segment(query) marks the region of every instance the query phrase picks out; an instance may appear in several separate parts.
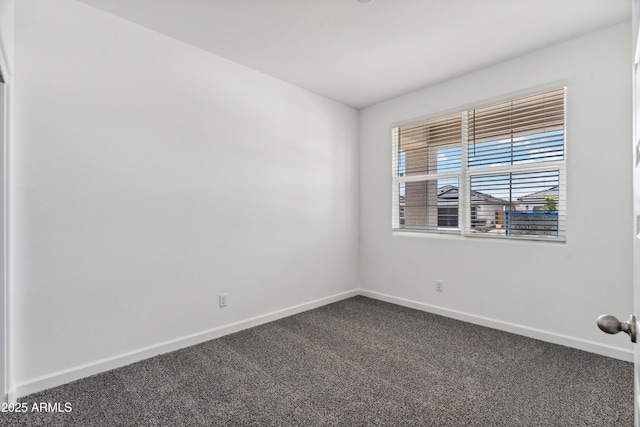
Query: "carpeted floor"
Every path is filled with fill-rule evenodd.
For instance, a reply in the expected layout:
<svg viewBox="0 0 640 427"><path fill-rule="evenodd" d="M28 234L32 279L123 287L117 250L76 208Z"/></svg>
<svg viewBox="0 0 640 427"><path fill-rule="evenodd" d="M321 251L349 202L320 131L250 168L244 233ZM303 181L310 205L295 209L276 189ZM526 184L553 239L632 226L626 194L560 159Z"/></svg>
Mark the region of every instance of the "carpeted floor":
<svg viewBox="0 0 640 427"><path fill-rule="evenodd" d="M397 426L631 426L633 422L633 365L629 363L470 324L362 297L356 297L294 316L28 396L19 401L30 406L46 402L72 405L72 411L65 413L0 414L0 425L121 426L147 425L358 426L374 425Z"/></svg>

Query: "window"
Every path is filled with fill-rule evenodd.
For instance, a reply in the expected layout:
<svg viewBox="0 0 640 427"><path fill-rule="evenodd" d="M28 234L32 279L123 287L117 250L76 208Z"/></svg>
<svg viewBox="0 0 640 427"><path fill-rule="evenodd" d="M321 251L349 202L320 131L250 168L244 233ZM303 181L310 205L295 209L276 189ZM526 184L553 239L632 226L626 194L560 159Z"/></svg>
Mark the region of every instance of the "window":
<svg viewBox="0 0 640 427"><path fill-rule="evenodd" d="M517 238L564 240L565 218L565 88L546 92L392 128L393 157L393 230L430 231L468 235Z"/></svg>

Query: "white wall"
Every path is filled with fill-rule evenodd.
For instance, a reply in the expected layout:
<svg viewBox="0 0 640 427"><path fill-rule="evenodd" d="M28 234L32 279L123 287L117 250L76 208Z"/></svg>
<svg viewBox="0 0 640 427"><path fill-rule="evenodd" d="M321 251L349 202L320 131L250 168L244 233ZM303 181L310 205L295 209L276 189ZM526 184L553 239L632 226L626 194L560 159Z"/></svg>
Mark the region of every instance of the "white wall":
<svg viewBox="0 0 640 427"><path fill-rule="evenodd" d="M631 32L628 23L594 33L413 93L362 110L360 117L360 229L361 285L373 296L439 313L630 360L630 343L625 333L614 336L602 334L594 322L601 313L612 313L626 320L632 309L631 133ZM560 81L567 82L567 240L565 244L553 243L504 241L421 234L391 234L390 128L392 124L520 93ZM435 279L444 280L444 292L434 292Z"/></svg>
<svg viewBox="0 0 640 427"><path fill-rule="evenodd" d="M20 395L152 354L158 344L161 351L215 335L219 328L241 322L238 328L295 310L346 296L358 287L357 224L357 111L71 0L17 2L16 8L14 201L15 223L15 394ZM228 293L228 308L218 309L218 293ZM252 319L272 312L272 317Z"/></svg>

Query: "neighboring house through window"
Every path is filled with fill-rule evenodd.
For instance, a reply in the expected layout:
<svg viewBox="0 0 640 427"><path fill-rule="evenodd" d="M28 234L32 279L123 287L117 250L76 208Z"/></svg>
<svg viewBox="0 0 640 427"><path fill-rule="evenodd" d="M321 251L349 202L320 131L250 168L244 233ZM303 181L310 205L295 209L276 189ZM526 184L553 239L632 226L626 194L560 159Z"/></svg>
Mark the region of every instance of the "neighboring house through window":
<svg viewBox="0 0 640 427"><path fill-rule="evenodd" d="M426 231L500 237L564 240L565 218L565 88L554 90L395 127L392 129L393 151L393 229L399 231Z"/></svg>

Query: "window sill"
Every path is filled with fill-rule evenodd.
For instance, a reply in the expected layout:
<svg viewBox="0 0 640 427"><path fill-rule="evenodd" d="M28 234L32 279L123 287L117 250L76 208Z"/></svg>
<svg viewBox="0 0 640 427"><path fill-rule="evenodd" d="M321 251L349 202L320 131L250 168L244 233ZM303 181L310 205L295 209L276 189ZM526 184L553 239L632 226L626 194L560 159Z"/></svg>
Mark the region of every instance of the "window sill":
<svg viewBox="0 0 640 427"><path fill-rule="evenodd" d="M414 237L423 238L425 237L432 238L455 239L462 240L470 239L479 240L483 239L488 240L531 242L538 242L556 244L562 244L566 243L566 237L562 236L557 238L551 238L528 236L514 236L494 235L482 233L462 234L460 230L412 230L392 229L392 236L397 237Z"/></svg>

